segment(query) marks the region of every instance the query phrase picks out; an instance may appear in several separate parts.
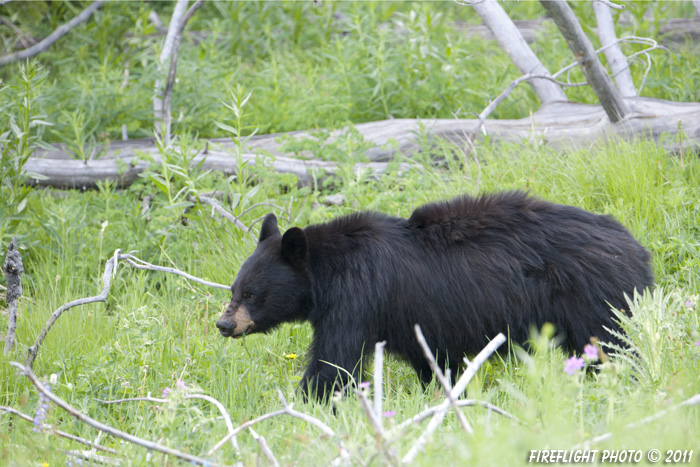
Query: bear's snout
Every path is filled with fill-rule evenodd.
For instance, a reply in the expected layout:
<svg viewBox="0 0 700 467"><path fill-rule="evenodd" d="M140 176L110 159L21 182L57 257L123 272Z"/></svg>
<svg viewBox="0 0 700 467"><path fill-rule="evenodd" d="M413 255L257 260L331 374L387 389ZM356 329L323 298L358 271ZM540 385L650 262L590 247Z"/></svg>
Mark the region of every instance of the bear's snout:
<svg viewBox="0 0 700 467"><path fill-rule="evenodd" d="M224 314L216 323L216 325L223 337L228 337L239 338L247 334L254 332L255 324L251 318L247 309L243 306L238 306L231 314L228 309Z"/></svg>

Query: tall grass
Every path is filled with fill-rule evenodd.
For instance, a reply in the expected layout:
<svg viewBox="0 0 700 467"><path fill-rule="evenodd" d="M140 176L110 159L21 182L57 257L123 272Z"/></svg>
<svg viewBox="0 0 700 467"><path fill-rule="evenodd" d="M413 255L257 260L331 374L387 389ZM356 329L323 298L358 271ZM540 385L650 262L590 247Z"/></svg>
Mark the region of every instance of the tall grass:
<svg viewBox="0 0 700 467"><path fill-rule="evenodd" d="M476 407L466 411L476 435L466 437L451 414L416 463L522 464L532 449L565 449L610 430L615 435L593 449L694 449L698 456L698 408L686 407L651 424L630 429L626 425L700 392L700 320L697 309L700 292L700 163L692 150L675 157L653 142L600 144L583 151L552 149L533 141L524 145L480 143L470 152L460 145L431 141L412 159L421 166L400 173L398 163L376 182L351 171L351 164L365 158L366 145L356 133L324 146L326 134L300 143L288 142L289 151L304 150L344 166L338 179L301 188L293 178L256 165L239 178L203 173L191 164L196 136L232 136L239 140L252 133L327 127L380 118L468 116L484 107L517 73L493 43L466 38L453 25L476 20L471 10L448 4L398 2L295 3L212 2L204 5L188 29L212 31L201 43L184 43L174 103L176 145L163 151L164 161L126 190L107 183L90 192L32 190L3 176L0 203L0 242L18 236L25 266L16 351L0 357L0 403L33 414L39 401L34 389L6 363L22 359L49 315L65 301L97 293L106 259L119 247L153 263L173 266L209 280L229 284L255 244L251 237L186 196L215 189L227 194L222 203L249 225L269 208L244 209L264 201L287 207L302 226L367 208L405 217L420 204L460 194L522 188L538 196L616 217L651 251L658 289L635 302L632 317L620 316L631 344L598 370L568 375L562 370L567 357L552 344L557 330L534 330L531 354L513 350L489 360L468 388L468 396L496 404L526 422L521 425ZM295 393L312 333L308 323L285 324L273 332L236 341L221 339L214 324L229 297L225 291L207 289L174 276L123 267L119 268L106 303L75 308L61 317L40 350L34 369L41 378L57 375L52 391L81 410L119 428L190 452L203 453L227 431L208 404L183 400L176 390L166 407L144 402L105 406L94 400L160 394L180 381L223 402L237 423L279 408L277 387L302 410L325 420L358 458L379 465L376 440L358 402L350 396L335 407L300 402ZM147 38L154 30L147 19L150 3L107 3L102 12L32 64L0 70L8 88L0 92L3 124L15 117L19 131L3 133L3 142L4 157L21 157L41 140L66 142L80 158L83 143L115 139L126 122L130 138L152 135L150 102L159 42ZM283 464L328 465L338 450L310 426L296 419L278 418L256 426ZM64 464L72 443L32 430L32 425L3 414L0 418L0 457L5 465ZM698 54L690 42L674 50L673 77L668 54L657 54L644 94L680 100L698 100ZM384 377L385 407L398 413L384 423L389 428L442 398L435 383L424 390L407 364L388 356ZM76 13L71 3L37 3L34 9L12 1L21 20L41 36ZM533 45L552 70L571 60L550 30ZM128 465L175 464L108 437L100 441L119 450ZM521 117L538 104L525 86L499 108L497 117ZM46 418L61 429L93 440L95 432L53 407ZM245 432L239 437L245 465L258 463L258 444ZM519 19L541 14L537 3L506 4ZM688 7L674 2L657 2L660 21ZM645 21L637 1L631 31L649 31L658 26ZM422 428L414 427L392 446L404 454ZM343 206L324 204L329 193L344 194ZM231 464L234 451L225 446L215 460ZM592 99L589 90L568 90L574 100ZM32 118L55 124L47 133L39 123L31 127ZM172 5L158 5L163 18ZM18 103L18 90L29 98ZM145 210L144 197L154 197ZM644 70L634 65L637 79Z"/></svg>
<svg viewBox="0 0 700 467"><path fill-rule="evenodd" d="M533 354L516 353L491 360L468 389L468 396L496 403L528 423L524 427L475 407L466 412L478 434L466 439L451 416L418 463L457 460L464 463L521 462L531 448L565 448L612 429L616 437L600 448L696 448L697 417L690 407L673 415L674 424L663 422L626 433L622 426L697 392L700 361L697 298L699 287L697 257L685 256L676 246L678 232L683 232L686 249L697 248L700 237L696 227L698 162L670 158L654 145L645 142L602 147L589 151L559 152L545 148L486 144L477 147L481 169L467 156L450 169L435 167L388 175L375 182L339 186L347 205L310 207L326 195L316 191L304 200L298 191L276 192L274 177L268 179L250 202L272 200L283 205L294 197L292 209L302 225L367 207L405 216L422 203L476 190L476 176L480 169L481 190L524 188L542 197L613 215L630 228L654 254L657 283L664 287L635 307L629 334L652 360L614 360L598 372L569 376L562 371L566 355L547 344L549 334L545 329ZM93 399L157 395L180 379L223 402L237 422L280 408L275 389L279 387L293 401L311 331L307 324L286 324L268 335L252 335L242 341L222 340L213 325L228 298L224 291L205 290L180 278L121 267L106 305L91 305L63 316L41 349L35 370L40 375L58 374L54 392L93 416L126 430L194 452L202 452L226 432L210 406L176 399L164 408L135 403L106 407ZM48 315L63 302L96 292L104 262L115 248L136 249L148 261L177 267L226 284L255 245L248 236L200 209L184 214L170 208L166 193L155 192L146 178L122 193L107 189L58 197L51 191L31 192L27 208L37 223L24 223L18 231L25 236L26 300L22 301L17 351L1 361L21 359ZM336 454L331 442L318 441L318 433L298 420L281 418L257 427L284 462L328 463ZM385 423L390 427L440 397L436 386L423 391L409 366L390 357L385 369L385 407L398 413ZM357 402L351 398L340 403L334 415L324 406L298 403L296 407L321 417L343 436L351 449L372 450L372 432ZM19 464L26 461L63 462L62 443L31 431L31 425L12 421L13 428L4 433L7 457ZM0 403L34 412L38 398L24 380L0 361ZM655 322L668 330L661 341L632 331L646 322L646 310L654 316L672 309ZM55 409L49 410L48 420L66 430L94 438L94 434ZM246 464L256 462L257 444L244 434L240 439ZM149 213L140 214L139 192L149 190L157 196ZM139 448L118 446L136 466L147 461ZM416 427L394 446L404 453L418 432ZM221 187L230 182L209 174L201 180L207 186ZM224 447L218 460L232 461L233 451ZM454 157L455 147L445 148L445 157ZM3 418L0 423L9 428L10 418ZM642 375L653 374L653 384Z"/></svg>

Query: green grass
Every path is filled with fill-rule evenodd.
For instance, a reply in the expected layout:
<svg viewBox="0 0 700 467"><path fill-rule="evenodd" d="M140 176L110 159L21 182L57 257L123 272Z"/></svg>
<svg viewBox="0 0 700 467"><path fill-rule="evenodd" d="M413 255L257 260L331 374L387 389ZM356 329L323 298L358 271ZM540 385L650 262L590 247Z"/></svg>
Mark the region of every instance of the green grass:
<svg viewBox="0 0 700 467"><path fill-rule="evenodd" d="M699 173L698 160L684 161L667 157L659 147L645 142L563 153L539 147L485 145L478 147L482 190L523 188L552 201L572 204L619 218L654 254L658 298L646 300L634 317L640 327L634 341L655 359L633 365L618 359L599 372L571 377L563 372L565 355L544 345L532 356L492 358L468 389L468 396L494 403L528 423L525 427L477 407L465 410L477 433L473 438L462 434L452 414L418 460L419 464L436 462L521 463L532 449L566 449L593 436L614 430L613 440L595 446L601 449L697 449L697 408L687 407L653 424L628 431L623 426L700 392L696 375L700 373L698 297L700 289L697 219ZM213 326L228 297L225 291L207 290L178 277L121 266L106 303L74 309L60 318L40 351L35 370L40 376L59 375L54 392L94 417L125 430L192 452L203 453L226 432L214 408L205 403L175 400L163 409L144 402L105 407L93 399L157 395L180 379L223 402L237 423L280 408L276 392L278 387L293 401L311 331L307 324L287 324L268 335L254 335L242 341L222 340ZM0 361L1 402L33 414L37 403L36 392L4 362L21 359L51 311L71 299L98 293L104 262L116 248L139 250L138 256L153 263L174 266L210 280L228 284L255 244L246 234L194 207L181 223L181 209L170 209L167 197L144 180L125 191L106 190L83 193L30 192L26 209L33 222L22 223L18 232L24 237L25 291L18 334L19 350ZM345 207L313 206L328 192L308 192L305 201L296 189L283 193L270 175L250 202L272 201L285 205L293 196L292 209L301 226L367 207L406 216L416 205L462 193L475 193L478 168L473 162L388 175L376 182L347 183L338 189L347 197ZM336 455L334 440L321 440L316 429L290 417L262 422L255 430L265 437L282 462L327 463ZM424 392L408 365L389 357L385 370L385 407L398 413L386 422L388 428L440 399L436 386ZM2 417L4 455L16 462L63 462L67 442L31 432L31 424ZM327 407L297 402L297 408L320 418L336 430L355 454L367 460L377 446L358 402L351 398L340 403L334 416ZM53 407L47 421L91 439L96 434ZM245 463L255 463L259 452L255 441L245 433L240 438ZM143 450L104 439L137 465L145 462ZM420 432L415 427L392 446L403 456ZM151 212L141 216L138 196L141 191L157 193ZM222 189L235 182L208 175L200 181ZM645 321L668 330L660 335L645 333ZM215 459L232 462L233 451L225 446ZM264 212L247 214L247 222Z"/></svg>
<svg viewBox="0 0 700 467"><path fill-rule="evenodd" d="M658 142L600 144L586 150L556 150L537 144L477 144L474 155L451 143L432 144L412 158L421 167L398 173L398 164L376 182L352 172L350 164L363 159L366 145L356 133L324 147L324 135L289 148L311 150L315 156L341 163L340 178L300 189L293 177L248 165L242 178L200 173L187 167L197 136L221 136L335 126L383 118L468 116L478 111L518 74L495 44L465 38L451 26L456 21L476 22L472 10L447 3L323 3L321 8L299 3L207 3L187 28L212 31L212 36L197 45L184 41L173 105L178 148L164 152L164 164L155 166L130 188L119 190L109 183L87 192L28 189L7 161L21 161L39 141L64 141L78 153L82 143L117 138L126 122L131 138L151 136L150 98L159 43L142 40L153 30L146 19L149 3L107 3L102 11L30 65L0 69L6 87L0 94L0 128L9 128L11 118L18 129L4 133L0 191L0 245L17 236L25 266L16 351L0 358L0 402L33 415L39 402L35 390L7 362L22 361L48 316L64 302L99 293L105 262L118 247L152 263L176 268L228 285L256 242L208 208L189 203L186 195L216 189L227 193L226 207L238 215L259 202L288 207L300 227L366 208L406 217L420 204L461 194L521 188L545 199L615 216L652 252L657 289L638 303L624 325L635 353L607 362L600 371L568 375L562 370L568 356L549 345L547 328L533 335L534 353L513 352L490 359L468 387L467 396L497 405L523 420L522 425L477 407L464 410L476 433L467 437L452 413L416 461L420 464L520 465L533 449L566 449L611 430L613 437L592 449L693 449L700 456L698 407L684 407L652 423L630 429L625 426L700 393L700 313L700 162L692 151L670 156ZM56 374L55 393L90 416L128 432L200 455L227 433L216 409L203 401L184 401L177 390L165 406L144 402L105 406L94 400L160 394L180 381L223 402L236 424L279 409L278 387L298 410L314 415L332 427L357 460L379 466L390 461L353 396L340 401L334 414L327 406L301 402L295 395L311 336L309 324L285 324L273 332L236 341L221 339L214 324L230 296L174 276L120 265L106 303L71 309L60 318L41 348L34 369L44 381ZM337 455L337 439L327 439L315 428L298 419L279 417L256 426L282 464L326 465ZM64 465L66 451L80 446L44 433L32 433L32 425L7 414L0 416L0 457L6 465ZM690 43L673 48L673 76L668 53L657 52L643 95L678 100L700 100L697 47ZM389 356L384 369L384 408L398 413L383 421L388 429L441 400L437 385L424 390L407 364ZM12 1L19 22L40 37L75 14L79 6L58 2L36 3L34 8ZM147 451L105 436L100 442L117 450L127 465L178 464L159 455L147 461ZM570 61L560 37L549 34L533 45L552 70ZM529 89L522 86L497 111L500 118L525 116L538 103ZM97 433L53 406L46 422L92 440ZM244 465L265 463L251 434L239 435ZM686 3L653 2L658 21L689 12ZM641 1L629 3L635 19L628 32L652 32L656 23L642 19ZM426 424L409 430L390 447L403 457ZM518 19L542 14L536 3L506 4ZM247 225L271 209L262 205L241 215ZM577 87L567 91L572 99L591 102L590 91ZM323 199L334 192L345 195L344 206L325 206ZM227 445L212 460L230 464L236 459ZM379 26L389 22L402 29L400 38ZM333 22L332 13L343 13L347 24ZM142 199L153 195L149 210L142 212ZM640 80L644 66L634 65L635 80ZM131 80L122 88L126 61ZM163 19L170 5L158 5Z"/></svg>

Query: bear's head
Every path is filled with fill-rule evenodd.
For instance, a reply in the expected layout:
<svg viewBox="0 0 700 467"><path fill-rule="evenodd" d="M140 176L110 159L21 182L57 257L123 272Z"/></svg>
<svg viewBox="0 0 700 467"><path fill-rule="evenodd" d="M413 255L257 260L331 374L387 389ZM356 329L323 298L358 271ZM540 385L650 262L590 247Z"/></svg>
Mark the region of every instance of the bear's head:
<svg viewBox="0 0 700 467"><path fill-rule="evenodd" d="M243 264L231 288L232 299L216 325L224 337L239 338L252 333L267 332L283 322L306 319L313 305L313 297L310 278L307 267L308 259L308 245L304 231L296 227L290 228L282 235L279 230L275 214L268 214L263 221L258 244L254 252Z"/></svg>

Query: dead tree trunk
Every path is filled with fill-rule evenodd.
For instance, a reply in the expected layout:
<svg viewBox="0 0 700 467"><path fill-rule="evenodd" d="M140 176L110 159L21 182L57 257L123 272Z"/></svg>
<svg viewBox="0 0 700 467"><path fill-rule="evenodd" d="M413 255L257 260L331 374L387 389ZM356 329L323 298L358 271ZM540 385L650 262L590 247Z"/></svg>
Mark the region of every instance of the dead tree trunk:
<svg viewBox="0 0 700 467"><path fill-rule="evenodd" d="M26 49L19 52L13 53L0 57L0 66L16 61L22 60L33 57L38 54L47 50L52 45L78 25L85 21L98 9L102 6L103 0L99 0L92 3L74 18L67 23L58 27L57 29L44 39L36 44Z"/></svg>
<svg viewBox="0 0 700 467"><path fill-rule="evenodd" d="M620 47L616 42L617 38L610 7L598 1L594 0L592 2L598 28L598 35L601 42L601 46L606 47L605 54L615 80L616 85L623 97L632 97L637 95L637 93L631 74L627 60Z"/></svg>
<svg viewBox="0 0 700 467"><path fill-rule="evenodd" d="M522 74L527 74L551 77L550 73L530 48L520 32L513 22L496 0L486 0L472 4L474 9L491 31L501 46L506 52ZM543 78L528 80L542 104L559 101L566 101L567 97L561 88L553 81Z"/></svg>
<svg viewBox="0 0 700 467"><path fill-rule="evenodd" d="M6 298L9 314L9 322L4 349L4 353L10 352L14 348L17 319L17 302L22 294L21 276L24 271L22 262L17 245L16 239L13 238L8 248L7 255L4 264L4 271L7 285Z"/></svg>
<svg viewBox="0 0 700 467"><path fill-rule="evenodd" d="M575 15L565 0L540 0L542 5L556 24L579 63L586 80L591 86L611 122L615 123L620 121L631 113L631 109L614 86L611 79L598 59L593 47L583 31Z"/></svg>

